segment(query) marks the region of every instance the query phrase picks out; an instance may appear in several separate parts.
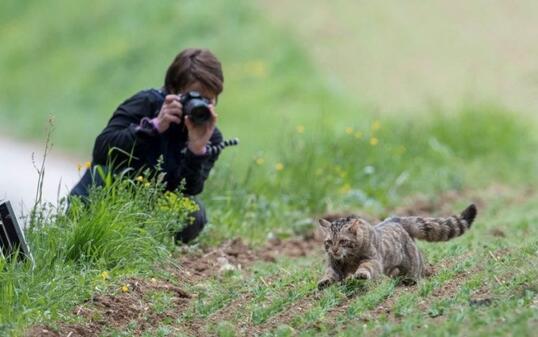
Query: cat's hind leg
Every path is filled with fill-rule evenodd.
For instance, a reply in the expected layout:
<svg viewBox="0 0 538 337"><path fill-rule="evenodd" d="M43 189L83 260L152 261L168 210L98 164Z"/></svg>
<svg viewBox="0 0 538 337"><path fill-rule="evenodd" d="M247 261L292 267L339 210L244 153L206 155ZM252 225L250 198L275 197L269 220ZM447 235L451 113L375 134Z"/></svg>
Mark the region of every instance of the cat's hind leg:
<svg viewBox="0 0 538 337"><path fill-rule="evenodd" d="M417 283L424 275L424 260L422 254L416 245L414 243L406 245L406 250L407 260L400 276L403 284L406 285L413 285Z"/></svg>
<svg viewBox="0 0 538 337"><path fill-rule="evenodd" d="M388 276L392 278L400 276L402 273L402 272L399 267L394 267L388 272Z"/></svg>

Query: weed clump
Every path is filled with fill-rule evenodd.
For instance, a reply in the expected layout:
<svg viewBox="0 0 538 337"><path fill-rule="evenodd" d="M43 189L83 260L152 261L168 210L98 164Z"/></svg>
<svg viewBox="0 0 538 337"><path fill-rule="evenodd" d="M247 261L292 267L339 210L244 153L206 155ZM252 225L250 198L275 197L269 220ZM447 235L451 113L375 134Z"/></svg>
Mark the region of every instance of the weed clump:
<svg viewBox="0 0 538 337"><path fill-rule="evenodd" d="M189 221L189 214L197 209L197 205L179 192L165 192L161 179L143 175L133 179L123 176L105 180L105 186L92 188L86 201L73 197L67 210L67 200L63 199L59 206L41 205L36 209L33 223L26 231L27 240L32 249L35 261L35 268L29 261L24 263L7 260L0 256L0 301L3 305L0 311L0 325L9 324L14 327L34 322L40 322L58 319L61 312L90 296L94 289L102 289L117 276L133 273L150 273L155 262L167 259L175 248L174 233L178 231Z"/></svg>

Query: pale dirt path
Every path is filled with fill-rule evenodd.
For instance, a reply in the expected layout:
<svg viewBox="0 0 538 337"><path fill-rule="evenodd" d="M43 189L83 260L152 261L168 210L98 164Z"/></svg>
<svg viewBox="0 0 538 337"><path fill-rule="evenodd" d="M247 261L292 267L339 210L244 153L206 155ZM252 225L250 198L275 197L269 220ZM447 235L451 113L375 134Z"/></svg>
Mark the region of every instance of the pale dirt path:
<svg viewBox="0 0 538 337"><path fill-rule="evenodd" d="M14 207L16 214L20 218L21 212L26 214L34 203L37 188L38 178L37 172L32 162L32 153L35 153L36 164L40 166L44 149L44 144L34 143L22 143L18 141L0 138L0 199L9 200ZM43 200L55 203L58 195L58 191L60 191L60 197L65 196L79 179L79 173L77 169L77 164L81 162L58 153L59 151L53 147L46 160L45 171L45 177L43 189Z"/></svg>

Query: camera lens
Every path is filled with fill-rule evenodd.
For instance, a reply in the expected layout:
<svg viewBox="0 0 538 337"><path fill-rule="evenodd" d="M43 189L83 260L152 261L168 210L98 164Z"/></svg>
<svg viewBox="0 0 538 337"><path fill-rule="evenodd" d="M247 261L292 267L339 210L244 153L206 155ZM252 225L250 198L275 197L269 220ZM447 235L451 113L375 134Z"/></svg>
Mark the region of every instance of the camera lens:
<svg viewBox="0 0 538 337"><path fill-rule="evenodd" d="M211 112L207 103L202 99L193 98L186 103L185 110L186 113L194 124L202 124L210 120L211 116Z"/></svg>

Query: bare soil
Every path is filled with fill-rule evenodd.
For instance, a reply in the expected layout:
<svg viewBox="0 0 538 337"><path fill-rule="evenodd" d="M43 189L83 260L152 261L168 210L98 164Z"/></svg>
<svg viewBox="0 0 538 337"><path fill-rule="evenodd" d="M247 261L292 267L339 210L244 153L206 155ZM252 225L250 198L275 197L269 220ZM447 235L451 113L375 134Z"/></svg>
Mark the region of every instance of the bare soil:
<svg viewBox="0 0 538 337"><path fill-rule="evenodd" d="M113 293L95 295L90 299L74 308L73 314L83 319L84 323L76 324L61 324L59 329L55 329L45 326L38 326L27 331L26 336L62 336L79 337L96 336L106 329L111 328L121 328L133 321L138 322L134 333L138 335L167 318L175 319L175 313L171 310L161 313L156 313L148 299L149 294L156 291L166 291L172 296L174 311L183 308L192 296L178 287L161 280L151 279L130 278L121 283L128 287L124 289L116 289Z"/></svg>

